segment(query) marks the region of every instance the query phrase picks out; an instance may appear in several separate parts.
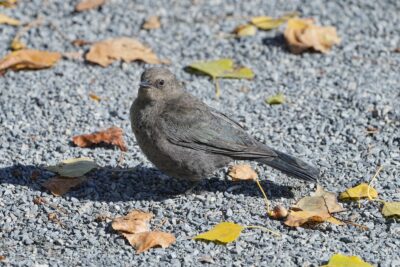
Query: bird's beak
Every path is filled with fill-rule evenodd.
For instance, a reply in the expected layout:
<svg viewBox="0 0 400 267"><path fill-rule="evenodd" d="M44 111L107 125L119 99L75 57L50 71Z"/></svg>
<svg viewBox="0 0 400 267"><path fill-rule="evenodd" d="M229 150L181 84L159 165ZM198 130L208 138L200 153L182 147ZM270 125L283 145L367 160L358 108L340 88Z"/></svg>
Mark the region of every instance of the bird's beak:
<svg viewBox="0 0 400 267"><path fill-rule="evenodd" d="M148 81L141 81L140 83L140 87L148 88L152 86L151 85Z"/></svg>

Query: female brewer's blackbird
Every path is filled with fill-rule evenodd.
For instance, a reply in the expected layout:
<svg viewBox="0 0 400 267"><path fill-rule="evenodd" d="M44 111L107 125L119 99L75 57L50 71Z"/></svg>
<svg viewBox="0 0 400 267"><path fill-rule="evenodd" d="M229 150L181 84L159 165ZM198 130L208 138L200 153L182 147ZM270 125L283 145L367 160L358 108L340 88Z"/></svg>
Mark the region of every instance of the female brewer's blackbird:
<svg viewBox="0 0 400 267"><path fill-rule="evenodd" d="M142 73L138 96L131 106L130 113L131 125L137 141L143 152L154 165L167 175L181 179L197 181L212 174L215 170L235 160L252 160L268 165L296 178L308 181L315 182L319 177L319 170L301 160L271 148L251 137L238 123L216 110L208 106L200 100L185 91L182 85L169 70L162 68L150 68Z"/></svg>

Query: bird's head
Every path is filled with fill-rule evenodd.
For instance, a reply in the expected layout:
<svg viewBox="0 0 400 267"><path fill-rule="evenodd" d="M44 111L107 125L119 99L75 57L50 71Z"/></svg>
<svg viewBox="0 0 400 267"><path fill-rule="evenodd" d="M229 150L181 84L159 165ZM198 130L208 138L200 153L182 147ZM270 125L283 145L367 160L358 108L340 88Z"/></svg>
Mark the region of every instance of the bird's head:
<svg viewBox="0 0 400 267"><path fill-rule="evenodd" d="M174 74L165 68L158 67L154 67L146 70L142 73L140 81L139 98L147 99L152 101L163 100L174 97L178 94L182 93L183 89L181 84L176 78Z"/></svg>

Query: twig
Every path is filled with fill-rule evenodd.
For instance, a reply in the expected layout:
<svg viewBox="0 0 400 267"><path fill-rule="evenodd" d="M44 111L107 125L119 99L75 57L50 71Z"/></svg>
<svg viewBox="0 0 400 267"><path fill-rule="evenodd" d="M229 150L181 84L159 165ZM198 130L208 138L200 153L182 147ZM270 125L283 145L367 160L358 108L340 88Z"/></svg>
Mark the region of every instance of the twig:
<svg viewBox="0 0 400 267"><path fill-rule="evenodd" d="M213 80L215 84L216 90L216 98L219 99L221 93L220 91L220 87L218 79L215 77L213 77Z"/></svg>

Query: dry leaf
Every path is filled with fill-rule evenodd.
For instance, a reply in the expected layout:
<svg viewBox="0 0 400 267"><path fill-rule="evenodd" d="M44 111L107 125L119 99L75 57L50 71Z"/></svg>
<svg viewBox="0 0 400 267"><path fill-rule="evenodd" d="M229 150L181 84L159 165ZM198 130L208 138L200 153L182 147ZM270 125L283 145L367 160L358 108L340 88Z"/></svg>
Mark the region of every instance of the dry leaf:
<svg viewBox="0 0 400 267"><path fill-rule="evenodd" d="M239 37L252 36L254 36L257 32L257 28L253 25L247 24L243 24L245 25L240 25L236 27L233 31L234 34Z"/></svg>
<svg viewBox="0 0 400 267"><path fill-rule="evenodd" d="M4 255L0 255L0 261L2 261L6 259L6 257Z"/></svg>
<svg viewBox="0 0 400 267"><path fill-rule="evenodd" d="M348 256L340 254L335 254L330 258L329 263L320 267L368 267L372 267L374 266L370 264L363 261L360 257L356 256Z"/></svg>
<svg viewBox="0 0 400 267"><path fill-rule="evenodd" d="M267 16L257 16L259 17L254 17L251 19L251 23L261 30L271 30L277 28L281 25L287 21L287 18L279 18L275 19L271 17Z"/></svg>
<svg viewBox="0 0 400 267"><path fill-rule="evenodd" d="M33 201L34 204L39 205L47 203L47 201L43 198L38 196L34 198Z"/></svg>
<svg viewBox="0 0 400 267"><path fill-rule="evenodd" d="M303 19L293 18L288 20L288 23L284 35L285 39L288 44L289 48L292 53L298 54L310 49L324 53L326 53L330 50L333 45L340 43L340 39L337 35L335 27L325 27L314 25L313 19Z"/></svg>
<svg viewBox="0 0 400 267"><path fill-rule="evenodd" d="M139 233L146 232L150 231L149 222L154 216L152 213L149 213L138 210L134 210L130 212L125 216L115 218L112 223L112 228L117 231L119 231L125 233L134 234Z"/></svg>
<svg viewBox="0 0 400 267"><path fill-rule="evenodd" d="M61 55L65 58L71 60L82 61L83 59L83 52L81 51L74 51L72 52L65 52Z"/></svg>
<svg viewBox="0 0 400 267"><path fill-rule="evenodd" d="M268 97L265 101L270 105L284 104L283 103L285 102L285 98L284 94L280 93L277 94L273 96Z"/></svg>
<svg viewBox="0 0 400 267"><path fill-rule="evenodd" d="M79 47L87 45L92 44L92 42L81 39L76 39L71 42L74 46L78 46Z"/></svg>
<svg viewBox="0 0 400 267"><path fill-rule="evenodd" d="M193 238L196 240L202 240L215 241L226 244L227 243L235 241L240 235L244 227L240 225L234 223L228 222L221 222L210 230L204 233L200 234Z"/></svg>
<svg viewBox="0 0 400 267"><path fill-rule="evenodd" d="M141 43L138 40L126 37L119 37L121 38L110 39L99 42L92 45L89 51L86 55L86 59L90 62L98 64L104 67L108 66L116 60L122 60L126 62L132 62L130 61L140 60L150 64L160 64L165 62L158 59L158 57L154 54L150 48L146 47Z"/></svg>
<svg viewBox="0 0 400 267"><path fill-rule="evenodd" d="M68 192L70 189L76 187L86 181L86 177L83 176L79 177L68 177L56 176L43 183L43 187L44 187L50 191L53 195L57 196L61 196Z"/></svg>
<svg viewBox="0 0 400 267"><path fill-rule="evenodd" d="M16 5L17 1L18 0L0 0L0 6L9 7L14 7Z"/></svg>
<svg viewBox="0 0 400 267"><path fill-rule="evenodd" d="M121 151L127 151L127 147L125 144L123 137L123 130L117 127L112 127L102 131L97 132L90 134L78 135L73 137L73 143L78 146L82 148L89 147L103 143L117 146Z"/></svg>
<svg viewBox="0 0 400 267"><path fill-rule="evenodd" d="M0 24L5 24L13 26L17 26L20 25L20 21L3 14L0 14Z"/></svg>
<svg viewBox="0 0 400 267"><path fill-rule="evenodd" d="M269 217L277 220L286 218L288 216L288 212L286 208L280 205L278 205L274 207L273 210L268 213Z"/></svg>
<svg viewBox="0 0 400 267"><path fill-rule="evenodd" d="M53 172L57 173L61 176L68 177L77 177L82 176L87 173L93 169L97 168L97 164L91 159L86 157L81 157L83 158L74 158L65 160L61 162L54 166L50 166L46 167L47 170Z"/></svg>
<svg viewBox="0 0 400 267"><path fill-rule="evenodd" d="M101 97L98 96L98 95L91 93L89 93L89 97L93 100L97 102L100 102L101 101Z"/></svg>
<svg viewBox="0 0 400 267"><path fill-rule="evenodd" d="M27 50L21 50L12 52L4 57L4 58L0 60L0 71L8 69L17 70L28 69L32 70L48 68L53 66L61 57L61 53L53 52L25 49Z"/></svg>
<svg viewBox="0 0 400 267"><path fill-rule="evenodd" d="M286 220L285 224L292 227L297 227L302 225L306 223L320 223L325 221L340 225L344 223L331 216L331 214L336 212L340 212L344 210L343 208L337 201L336 195L330 192L325 191L322 187L318 185L316 191L313 196L308 196L301 199L292 207Z"/></svg>
<svg viewBox="0 0 400 267"><path fill-rule="evenodd" d="M228 175L232 178L232 181L251 180L255 180L258 178L258 174L254 171L250 165L246 164L239 164L237 165L231 166L229 169Z"/></svg>
<svg viewBox="0 0 400 267"><path fill-rule="evenodd" d="M159 16L150 16L144 23L142 26L143 29L149 30L153 29L157 29L161 27L160 19Z"/></svg>
<svg viewBox="0 0 400 267"><path fill-rule="evenodd" d="M339 199L343 201L355 201L364 198L369 198L374 199L378 197L378 193L373 187L366 183L362 183L352 188L347 189L346 191L340 194Z"/></svg>
<svg viewBox="0 0 400 267"><path fill-rule="evenodd" d="M136 251L138 254L148 250L153 247L161 246L163 248L169 247L171 244L175 243L176 239L173 234L157 231L153 231L149 232L144 232L136 234L130 234L122 233L132 246L134 246L137 251Z"/></svg>
<svg viewBox="0 0 400 267"><path fill-rule="evenodd" d="M400 218L400 202L384 202L384 205L382 209L382 214L386 217L391 217Z"/></svg>
<svg viewBox="0 0 400 267"><path fill-rule="evenodd" d="M104 4L105 2L105 0L83 0L75 6L75 11L79 12L88 10L97 8Z"/></svg>
<svg viewBox="0 0 400 267"><path fill-rule="evenodd" d="M12 41L10 46L11 50L15 51L25 49L26 47L26 45L25 44L21 42L19 38L14 38Z"/></svg>

